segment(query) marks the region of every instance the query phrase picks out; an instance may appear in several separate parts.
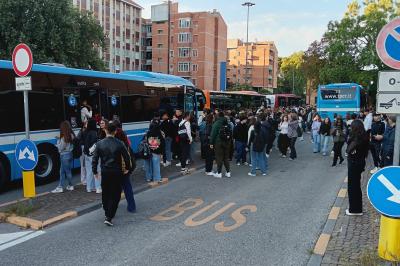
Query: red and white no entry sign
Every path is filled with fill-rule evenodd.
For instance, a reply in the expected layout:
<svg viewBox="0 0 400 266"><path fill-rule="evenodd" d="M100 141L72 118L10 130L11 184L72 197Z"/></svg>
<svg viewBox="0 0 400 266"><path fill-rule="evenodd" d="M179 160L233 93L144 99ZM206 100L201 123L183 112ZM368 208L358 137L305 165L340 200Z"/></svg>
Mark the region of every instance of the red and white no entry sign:
<svg viewBox="0 0 400 266"><path fill-rule="evenodd" d="M22 43L20 44L19 44L14 48L12 56L12 60L13 68L16 74L21 77L28 75L31 70L33 63L33 58L32 53L30 49L26 44Z"/></svg>
<svg viewBox="0 0 400 266"><path fill-rule="evenodd" d="M383 63L390 67L394 69L400 69L400 18L396 18L389 23L383 27L378 36L376 42L376 48L378 55Z"/></svg>

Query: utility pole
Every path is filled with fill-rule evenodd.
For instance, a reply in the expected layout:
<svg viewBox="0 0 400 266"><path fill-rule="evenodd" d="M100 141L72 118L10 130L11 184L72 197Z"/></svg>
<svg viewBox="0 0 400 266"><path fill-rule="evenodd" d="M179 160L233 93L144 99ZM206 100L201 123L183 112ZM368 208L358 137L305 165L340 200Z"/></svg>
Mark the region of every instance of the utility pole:
<svg viewBox="0 0 400 266"><path fill-rule="evenodd" d="M250 7L254 6L255 4L256 3L246 2L241 5L243 6L247 6L247 29L246 46L246 54L245 58L246 62L245 67L245 84L248 85L248 44L249 26L249 13Z"/></svg>

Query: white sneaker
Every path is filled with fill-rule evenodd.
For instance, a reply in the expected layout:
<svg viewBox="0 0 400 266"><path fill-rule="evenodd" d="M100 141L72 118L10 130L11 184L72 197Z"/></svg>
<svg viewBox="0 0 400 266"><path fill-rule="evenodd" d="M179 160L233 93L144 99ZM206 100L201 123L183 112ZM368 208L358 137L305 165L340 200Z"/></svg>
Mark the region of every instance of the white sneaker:
<svg viewBox="0 0 400 266"><path fill-rule="evenodd" d="M181 167L181 163L177 163L179 164L176 164L176 167Z"/></svg>
<svg viewBox="0 0 400 266"><path fill-rule="evenodd" d="M244 165L248 166L249 165L246 161L244 164Z"/></svg>
<svg viewBox="0 0 400 266"><path fill-rule="evenodd" d="M248 173L249 176L255 177L256 175L257 174Z"/></svg>
<svg viewBox="0 0 400 266"><path fill-rule="evenodd" d="M380 170L380 168L376 167L370 171L371 174L375 174L376 172Z"/></svg>
<svg viewBox="0 0 400 266"><path fill-rule="evenodd" d="M349 209L346 209L346 215L349 216L361 216L364 214L362 213L350 213Z"/></svg>
<svg viewBox="0 0 400 266"><path fill-rule="evenodd" d="M263 173L262 176L267 176L267 173Z"/></svg>
<svg viewBox="0 0 400 266"><path fill-rule="evenodd" d="M231 173L229 172L228 171L225 175L225 177L230 178L231 178Z"/></svg>
<svg viewBox="0 0 400 266"><path fill-rule="evenodd" d="M64 192L62 187L57 187L57 188L51 191L51 193L63 193Z"/></svg>
<svg viewBox="0 0 400 266"><path fill-rule="evenodd" d="M214 173L214 177L217 178L222 178L222 174L220 173Z"/></svg>
<svg viewBox="0 0 400 266"><path fill-rule="evenodd" d="M242 164L238 163L235 165L239 166Z"/></svg>
<svg viewBox="0 0 400 266"><path fill-rule="evenodd" d="M271 156L268 154L266 154L266 157L269 158Z"/></svg>
<svg viewBox="0 0 400 266"><path fill-rule="evenodd" d="M74 189L74 186L69 186L69 184L66 188L66 190L71 191L75 190Z"/></svg>
<svg viewBox="0 0 400 266"><path fill-rule="evenodd" d="M287 158L287 156L286 155L282 155L282 158Z"/></svg>
<svg viewBox="0 0 400 266"><path fill-rule="evenodd" d="M164 167L167 167L171 165L171 162L167 161L164 165Z"/></svg>
<svg viewBox="0 0 400 266"><path fill-rule="evenodd" d="M102 193L102 189L96 189L96 194L101 194Z"/></svg>
<svg viewBox="0 0 400 266"><path fill-rule="evenodd" d="M206 175L209 176L214 176L214 173L212 172L206 172Z"/></svg>

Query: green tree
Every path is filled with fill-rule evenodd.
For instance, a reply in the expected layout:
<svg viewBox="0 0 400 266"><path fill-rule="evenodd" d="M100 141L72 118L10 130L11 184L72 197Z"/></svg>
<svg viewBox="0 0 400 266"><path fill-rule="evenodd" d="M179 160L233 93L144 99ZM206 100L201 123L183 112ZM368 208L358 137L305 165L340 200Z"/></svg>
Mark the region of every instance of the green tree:
<svg viewBox="0 0 400 266"><path fill-rule="evenodd" d="M67 66L88 69L104 70L104 64L99 55L100 50L104 49L104 36L102 28L90 13L80 12L72 6L72 1L68 0L0 0L0 58L10 60L13 48L19 43L23 42L29 45L32 50L34 57L34 62L39 63L50 62L63 64Z"/></svg>
<svg viewBox="0 0 400 266"><path fill-rule="evenodd" d="M278 91L281 92L286 92L286 93L290 92L294 93L298 95L304 95L305 91L306 83L306 78L304 74L303 68L304 60L304 52L297 52L287 57L281 58L279 60L279 66L280 72L278 82Z"/></svg>

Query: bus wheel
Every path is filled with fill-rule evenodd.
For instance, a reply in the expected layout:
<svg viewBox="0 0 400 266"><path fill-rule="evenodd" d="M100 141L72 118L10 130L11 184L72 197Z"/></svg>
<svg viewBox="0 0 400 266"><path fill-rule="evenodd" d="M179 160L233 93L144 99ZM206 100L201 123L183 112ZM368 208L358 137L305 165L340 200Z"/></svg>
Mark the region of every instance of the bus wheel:
<svg viewBox="0 0 400 266"><path fill-rule="evenodd" d="M38 163L35 169L35 180L38 185L48 183L54 180L59 176L60 162L59 156L58 152L55 147L46 145L42 146L39 145L38 150L39 154Z"/></svg>
<svg viewBox="0 0 400 266"><path fill-rule="evenodd" d="M5 163L0 161L0 192L4 191L9 180L8 172L6 167Z"/></svg>

